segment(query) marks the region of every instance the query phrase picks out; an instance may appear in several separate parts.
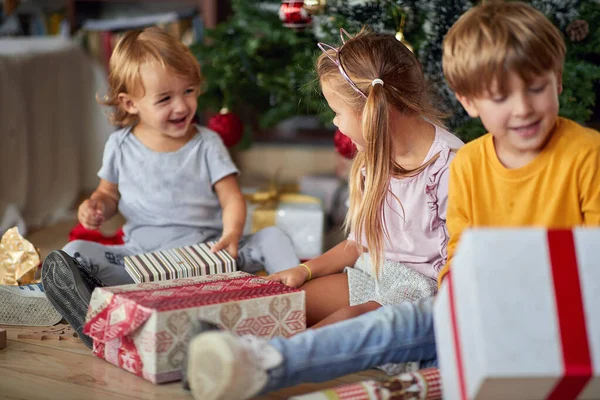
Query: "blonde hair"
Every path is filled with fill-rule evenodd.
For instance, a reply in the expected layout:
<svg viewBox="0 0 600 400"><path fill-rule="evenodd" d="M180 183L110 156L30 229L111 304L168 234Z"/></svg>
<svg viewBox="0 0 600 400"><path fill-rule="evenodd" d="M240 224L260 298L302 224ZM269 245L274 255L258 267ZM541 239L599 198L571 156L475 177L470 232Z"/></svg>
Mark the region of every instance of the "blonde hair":
<svg viewBox="0 0 600 400"><path fill-rule="evenodd" d="M190 79L190 83L199 90L202 80L199 64L188 48L181 42L164 30L156 27L152 27L141 30L128 31L121 40L117 43L110 59L108 82L109 88L107 95L102 99L97 99L100 104L113 107L113 112L109 115L110 122L114 125L122 127L135 125L138 121L138 116L128 113L122 106L119 99L119 93L139 93L140 89L143 96L144 88L140 73L141 66L147 63L156 62L165 69L170 68L178 75Z"/></svg>
<svg viewBox="0 0 600 400"><path fill-rule="evenodd" d="M353 162L350 174L349 210L344 225L356 235L359 242L364 234L376 277L383 255L384 234L389 241L389 235L384 223L384 203L389 190L390 176L416 175L435 159L413 170L406 169L395 162L389 118L389 110L394 109L403 115L418 117L442 126L442 114L431 104L426 81L420 64L415 55L391 35L368 32L363 29L359 34L348 40L337 50L329 49L317 59L317 73L322 84L326 84L362 117L362 133L366 142L365 150L358 153ZM337 64L329 56L342 63L347 75L366 98L355 90L342 75ZM375 78L383 80L384 84L371 85Z"/></svg>
<svg viewBox="0 0 600 400"><path fill-rule="evenodd" d="M477 97L490 91L493 82L497 82L499 94L505 95L509 72L516 72L526 84L531 83L532 79L550 70L562 73L566 48L564 40L559 30L539 11L527 4L519 2L509 2L491 1L472 8L459 18L446 35L443 44L443 70L450 87L458 94L469 97Z"/></svg>

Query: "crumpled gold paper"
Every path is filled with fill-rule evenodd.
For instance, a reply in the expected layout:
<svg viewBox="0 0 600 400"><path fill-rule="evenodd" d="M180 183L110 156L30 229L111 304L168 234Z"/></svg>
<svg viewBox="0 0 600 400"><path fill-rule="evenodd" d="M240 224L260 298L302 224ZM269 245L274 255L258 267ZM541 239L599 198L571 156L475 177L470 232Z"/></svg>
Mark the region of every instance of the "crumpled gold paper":
<svg viewBox="0 0 600 400"><path fill-rule="evenodd" d="M34 283L38 283L40 280L35 278L36 271L40 265L40 255L37 249L28 241L20 235L17 227L13 227L5 232L0 241L0 284L7 285L22 285Z"/></svg>

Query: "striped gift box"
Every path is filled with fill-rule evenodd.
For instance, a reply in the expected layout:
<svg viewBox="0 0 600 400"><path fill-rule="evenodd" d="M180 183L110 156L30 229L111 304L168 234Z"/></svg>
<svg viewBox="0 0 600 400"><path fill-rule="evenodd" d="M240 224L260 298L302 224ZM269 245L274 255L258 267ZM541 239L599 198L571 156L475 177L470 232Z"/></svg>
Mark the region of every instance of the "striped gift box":
<svg viewBox="0 0 600 400"><path fill-rule="evenodd" d="M136 283L169 280L180 278L188 278L212 274L233 272L237 270L236 262L231 255L224 250L214 253L210 249L217 242L209 242L132 256L125 256L124 261L126 270Z"/></svg>

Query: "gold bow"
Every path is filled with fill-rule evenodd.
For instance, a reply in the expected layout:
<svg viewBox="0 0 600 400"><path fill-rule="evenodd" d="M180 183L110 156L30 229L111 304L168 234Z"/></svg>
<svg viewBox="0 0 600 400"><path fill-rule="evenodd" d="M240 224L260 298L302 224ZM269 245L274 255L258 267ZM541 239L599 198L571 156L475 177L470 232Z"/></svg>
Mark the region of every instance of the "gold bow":
<svg viewBox="0 0 600 400"><path fill-rule="evenodd" d="M320 204L320 200L312 196L297 193L299 189L298 184L278 184L275 181L271 182L266 190L260 190L254 193L246 194L244 196L248 202L257 206L252 213L252 234L269 226L274 226L276 222L277 208L281 203L293 203L316 204Z"/></svg>

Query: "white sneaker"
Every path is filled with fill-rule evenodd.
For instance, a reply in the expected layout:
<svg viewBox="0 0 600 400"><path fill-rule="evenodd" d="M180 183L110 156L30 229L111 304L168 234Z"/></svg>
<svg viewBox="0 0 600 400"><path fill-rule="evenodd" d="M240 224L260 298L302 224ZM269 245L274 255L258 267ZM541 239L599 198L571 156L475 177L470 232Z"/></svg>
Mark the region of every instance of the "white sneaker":
<svg viewBox="0 0 600 400"><path fill-rule="evenodd" d="M51 326L56 324L62 320L62 316L57 312L46 296L42 284L30 284L22 286L12 286L0 285L0 324L9 325L38 326Z"/></svg>
<svg viewBox="0 0 600 400"><path fill-rule="evenodd" d="M198 400L244 400L255 396L266 385L268 377L267 371L279 365L283 360L282 355L264 339L251 336L238 337L229 332L219 332L214 331L201 334L193 338L189 345L188 352L188 378L193 397Z"/></svg>

